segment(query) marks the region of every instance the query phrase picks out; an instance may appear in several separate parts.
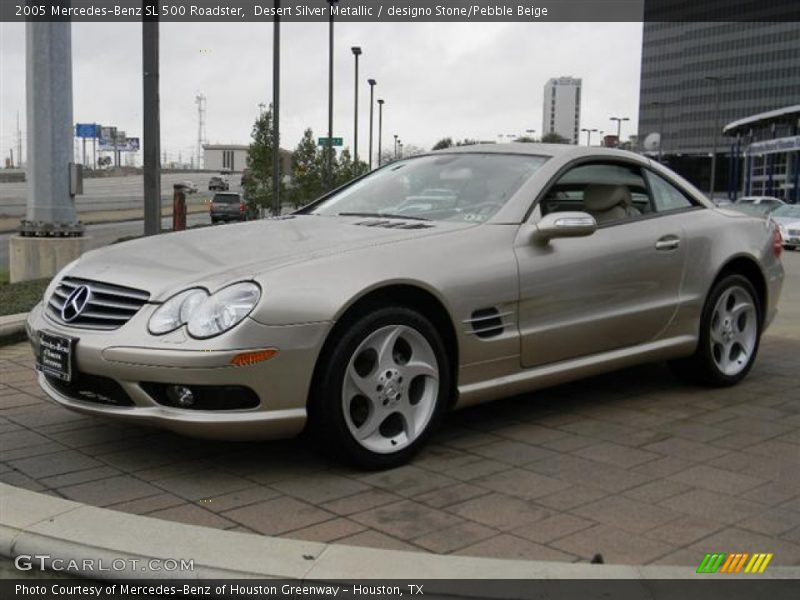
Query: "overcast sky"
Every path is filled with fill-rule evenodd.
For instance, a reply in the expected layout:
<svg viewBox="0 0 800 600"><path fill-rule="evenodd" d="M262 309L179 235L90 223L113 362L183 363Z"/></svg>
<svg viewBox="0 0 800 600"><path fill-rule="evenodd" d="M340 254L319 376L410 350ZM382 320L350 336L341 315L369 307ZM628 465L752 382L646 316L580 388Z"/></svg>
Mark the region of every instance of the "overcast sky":
<svg viewBox="0 0 800 600"><path fill-rule="evenodd" d="M369 78L377 79L376 98L384 98L384 148L397 133L404 143L428 148L443 136L497 140L497 134L523 134L527 128L541 132L543 86L549 77L570 76L583 78L581 126L616 132L609 116L629 116L622 137L634 133L637 120L642 23L338 23L335 30L334 134L353 146L354 66L350 46L361 45L359 151L366 156L369 118ZM214 143L248 143L259 103L272 101L272 23L223 24L161 23L161 119L162 147L174 161L180 151L187 162L197 140L197 109L193 98L201 91L207 98L207 141ZM141 25L120 23L77 23L72 25L74 121L115 125L134 138L142 135ZM327 134L327 23L285 23L281 24L282 56L281 105L281 147L293 149L307 126L317 135ZM24 138L25 98L24 24L0 23L0 156L5 157L16 143L16 114L19 109Z"/></svg>

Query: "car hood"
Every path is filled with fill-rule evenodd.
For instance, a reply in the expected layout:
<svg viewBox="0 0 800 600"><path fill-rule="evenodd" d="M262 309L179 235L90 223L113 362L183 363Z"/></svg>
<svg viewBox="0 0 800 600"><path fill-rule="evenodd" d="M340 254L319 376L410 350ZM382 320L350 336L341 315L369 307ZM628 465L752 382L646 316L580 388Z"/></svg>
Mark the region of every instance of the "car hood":
<svg viewBox="0 0 800 600"><path fill-rule="evenodd" d="M235 281L256 277L268 271L330 255L368 249L374 246L446 234L474 227L475 223L441 222L428 222L356 217L327 217L311 215L299 215L285 218L260 220L240 224L201 228L139 239L87 252L67 273L72 276L146 290L150 292L152 300L158 301L185 287L193 285L203 285L213 290Z"/></svg>

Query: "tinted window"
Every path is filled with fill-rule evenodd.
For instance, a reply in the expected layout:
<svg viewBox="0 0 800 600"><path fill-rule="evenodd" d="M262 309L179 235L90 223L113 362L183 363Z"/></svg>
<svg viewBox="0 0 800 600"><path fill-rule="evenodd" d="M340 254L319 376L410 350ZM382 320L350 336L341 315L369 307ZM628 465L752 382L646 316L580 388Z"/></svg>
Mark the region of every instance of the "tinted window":
<svg viewBox="0 0 800 600"><path fill-rule="evenodd" d="M693 203L679 190L660 176L650 171L645 171L652 190L654 205L656 212L664 212L683 209L692 207Z"/></svg>
<svg viewBox="0 0 800 600"><path fill-rule="evenodd" d="M566 211L579 211L586 212L594 216L599 225L625 221L652 211L646 185L638 167L622 164L604 163L582 165L572 168L564 174L548 192L541 205L543 214Z"/></svg>

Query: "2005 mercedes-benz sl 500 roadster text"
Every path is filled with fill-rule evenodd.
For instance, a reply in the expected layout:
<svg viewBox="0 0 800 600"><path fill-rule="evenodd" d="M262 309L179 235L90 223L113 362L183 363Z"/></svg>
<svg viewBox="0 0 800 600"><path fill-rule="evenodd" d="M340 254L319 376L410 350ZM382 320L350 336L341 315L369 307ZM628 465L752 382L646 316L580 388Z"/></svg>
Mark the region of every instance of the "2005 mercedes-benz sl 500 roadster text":
<svg viewBox="0 0 800 600"><path fill-rule="evenodd" d="M427 440L448 410L511 395L647 361L668 360L678 374L711 385L733 385L743 378L754 363L761 335L774 316L783 278L780 235L774 223L715 207L697 189L661 165L639 155L609 149L536 144L476 145L397 160L347 185L290 215L221 228L203 229L152 237L92 251L61 271L28 319L28 333L36 352L41 386L54 401L76 411L212 438L250 439L292 436L308 426L327 448L362 466L381 468L403 463Z"/></svg>

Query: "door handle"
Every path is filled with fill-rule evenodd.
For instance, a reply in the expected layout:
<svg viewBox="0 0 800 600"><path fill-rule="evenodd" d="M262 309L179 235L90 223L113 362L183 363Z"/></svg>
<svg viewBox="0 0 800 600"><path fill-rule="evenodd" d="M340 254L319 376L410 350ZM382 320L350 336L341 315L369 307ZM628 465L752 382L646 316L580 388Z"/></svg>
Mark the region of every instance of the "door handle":
<svg viewBox="0 0 800 600"><path fill-rule="evenodd" d="M656 250L666 251L673 250L678 248L680 244L680 238L674 235L668 235L663 237L656 241L655 246Z"/></svg>

